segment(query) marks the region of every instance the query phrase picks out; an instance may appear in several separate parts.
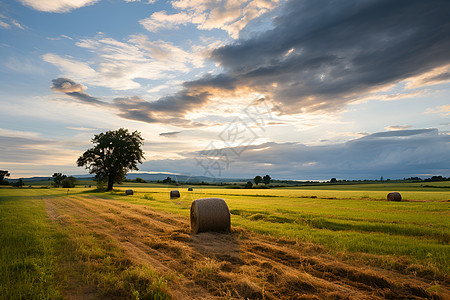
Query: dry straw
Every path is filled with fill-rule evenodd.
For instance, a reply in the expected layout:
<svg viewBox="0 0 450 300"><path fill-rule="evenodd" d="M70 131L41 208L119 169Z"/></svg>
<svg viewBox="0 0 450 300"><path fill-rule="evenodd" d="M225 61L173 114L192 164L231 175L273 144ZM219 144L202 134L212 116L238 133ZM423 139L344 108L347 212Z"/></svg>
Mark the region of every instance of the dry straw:
<svg viewBox="0 0 450 300"><path fill-rule="evenodd" d="M231 218L229 209L224 199L220 198L204 198L202 199L198 199L193 201L191 205L190 215L191 225L191 232L195 234L200 232L213 231L225 231L229 232L231 228Z"/></svg>
<svg viewBox="0 0 450 300"><path fill-rule="evenodd" d="M401 201L402 199L401 194L398 192L390 192L392 193L388 193L387 198L388 201Z"/></svg>
<svg viewBox="0 0 450 300"><path fill-rule="evenodd" d="M170 191L170 198L180 198L180 192L177 190L174 190Z"/></svg>

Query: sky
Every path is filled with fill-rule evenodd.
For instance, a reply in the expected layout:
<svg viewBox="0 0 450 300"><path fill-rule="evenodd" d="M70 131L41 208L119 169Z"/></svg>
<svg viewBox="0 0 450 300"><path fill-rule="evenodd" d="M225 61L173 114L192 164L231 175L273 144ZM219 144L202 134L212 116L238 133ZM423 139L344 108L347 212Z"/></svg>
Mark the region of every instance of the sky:
<svg viewBox="0 0 450 300"><path fill-rule="evenodd" d="M124 128L142 133L145 161L138 168L144 172L160 172L228 178L249 178L267 174L276 179L312 180L345 179L395 179L416 176L424 178L436 175L450 177L450 1L440 0L174 0L8 0L0 2L0 169L9 171L12 178L52 175L55 171L70 175L87 174L86 170L76 166L76 158L93 145L90 140L98 133Z"/></svg>

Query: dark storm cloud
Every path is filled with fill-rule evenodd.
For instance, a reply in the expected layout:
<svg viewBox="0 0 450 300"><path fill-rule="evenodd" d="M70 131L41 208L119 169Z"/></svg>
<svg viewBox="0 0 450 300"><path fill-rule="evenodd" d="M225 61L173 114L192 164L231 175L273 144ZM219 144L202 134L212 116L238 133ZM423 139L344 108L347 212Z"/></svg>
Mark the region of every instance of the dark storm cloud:
<svg viewBox="0 0 450 300"><path fill-rule="evenodd" d="M72 97L84 103L112 108L118 110L117 115L123 118L149 123L167 123L173 125L188 127L194 127L203 126L203 124L189 121L183 117L186 113L202 105L208 101L209 93L203 91L195 92L185 89L173 95L162 97L156 101L150 102L144 100L136 96L123 98L115 98L112 103L102 101L85 93L86 87L79 83L67 78L58 78L53 80L51 89L56 92L60 92Z"/></svg>
<svg viewBox="0 0 450 300"><path fill-rule="evenodd" d="M151 123L157 122L186 127L192 127L203 126L199 123L194 123L184 118L185 114L190 111L205 104L208 100L209 93L205 92L191 93L189 90L185 89L171 96L165 96L153 102L149 102L135 96L128 98L115 98L113 101L114 106L119 109L118 115L125 118L135 120Z"/></svg>
<svg viewBox="0 0 450 300"><path fill-rule="evenodd" d="M238 85L246 85L262 91L272 92L275 100L283 103L298 112L302 107L314 110L336 108L355 98L355 95L367 92L376 87L395 82L430 70L436 67L450 63L450 1L435 0L427 1L417 0L331 1L312 1L294 0L286 3L282 14L275 19L273 29L247 40L239 40L235 43L213 50L211 58L217 62L225 69L225 73L212 78L211 76L189 83L189 86L212 86L229 89Z"/></svg>
<svg viewBox="0 0 450 300"><path fill-rule="evenodd" d="M52 80L52 84L51 89L56 92L60 92L84 102L91 104L104 105L105 103L85 93L86 87L81 84L77 83L71 79L60 77Z"/></svg>
<svg viewBox="0 0 450 300"><path fill-rule="evenodd" d="M381 177L393 179L414 176L426 177L430 174L437 175L450 176L450 135L440 132L436 129L424 129L422 130L402 130L376 133L344 143L338 143L319 146L309 146L297 143L269 143L249 146L242 152L238 149L224 148L214 153L225 153L232 159L228 169L222 171L222 177L244 177L253 178L255 174L269 174L274 178L307 179L325 180L334 177L346 179L376 179ZM201 168L194 158L199 156L200 152L194 153L184 153L185 159L179 160L173 160L149 161L145 163L153 168L182 173L187 170L201 176L205 170ZM241 153L240 157L235 157L234 152Z"/></svg>

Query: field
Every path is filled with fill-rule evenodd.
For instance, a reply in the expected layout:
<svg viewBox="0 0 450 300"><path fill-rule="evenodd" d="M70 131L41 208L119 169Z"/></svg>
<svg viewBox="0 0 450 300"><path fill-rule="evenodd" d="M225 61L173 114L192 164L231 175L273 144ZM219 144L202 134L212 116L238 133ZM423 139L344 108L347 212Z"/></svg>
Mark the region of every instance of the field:
<svg viewBox="0 0 450 300"><path fill-rule="evenodd" d="M337 185L268 189L228 189L213 187L194 187L193 193L182 187L129 183L110 193L100 193L87 188L61 189L37 188L0 188L0 299L11 299L248 299L450 299L450 197L449 182L415 184L389 183L350 185ZM220 197L226 200L232 215L232 230L231 234L209 233L190 235L189 210L192 200L205 197ZM400 191L405 202L389 202L385 200L388 191ZM168 193L173 189L180 190L182 198L171 200ZM136 193L132 196L125 196L124 190L131 187Z"/></svg>

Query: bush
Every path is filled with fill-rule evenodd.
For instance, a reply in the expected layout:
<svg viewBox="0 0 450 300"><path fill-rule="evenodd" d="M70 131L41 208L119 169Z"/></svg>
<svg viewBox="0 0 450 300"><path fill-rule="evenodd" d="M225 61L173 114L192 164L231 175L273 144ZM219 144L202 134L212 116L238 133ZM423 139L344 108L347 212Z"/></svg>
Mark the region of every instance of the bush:
<svg viewBox="0 0 450 300"><path fill-rule="evenodd" d="M61 184L63 188L74 188L77 180L76 179L75 177L71 176L68 177L63 180L62 180Z"/></svg>

